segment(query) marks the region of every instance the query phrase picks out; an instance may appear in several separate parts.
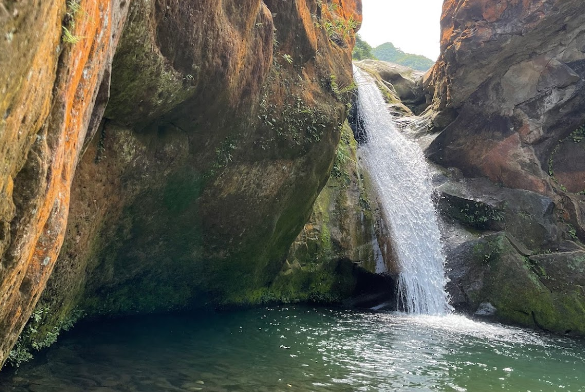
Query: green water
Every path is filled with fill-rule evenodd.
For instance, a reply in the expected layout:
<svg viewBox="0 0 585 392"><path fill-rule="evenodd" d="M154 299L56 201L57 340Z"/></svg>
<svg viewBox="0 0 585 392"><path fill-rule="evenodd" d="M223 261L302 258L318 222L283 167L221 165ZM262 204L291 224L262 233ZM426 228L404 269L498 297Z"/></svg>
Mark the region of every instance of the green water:
<svg viewBox="0 0 585 392"><path fill-rule="evenodd" d="M351 311L297 306L288 306L193 316L153 316L81 325L60 340L58 345L41 354L34 362L23 366L19 370L0 373L0 391L37 392L66 392L243 391L521 391L585 391L585 342L539 335L531 331L474 322L460 316L435 317L385 313L360 313Z"/></svg>

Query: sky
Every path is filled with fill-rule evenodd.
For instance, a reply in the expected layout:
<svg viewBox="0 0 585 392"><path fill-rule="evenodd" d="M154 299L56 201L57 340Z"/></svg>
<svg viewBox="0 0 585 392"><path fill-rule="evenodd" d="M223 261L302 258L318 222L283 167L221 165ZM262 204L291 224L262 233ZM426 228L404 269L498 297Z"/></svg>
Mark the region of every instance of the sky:
<svg viewBox="0 0 585 392"><path fill-rule="evenodd" d="M423 55L435 61L439 55L440 31L440 19L443 0L362 0L363 6L363 23L359 33L364 40L374 47L386 42L391 42L397 47L408 53Z"/></svg>

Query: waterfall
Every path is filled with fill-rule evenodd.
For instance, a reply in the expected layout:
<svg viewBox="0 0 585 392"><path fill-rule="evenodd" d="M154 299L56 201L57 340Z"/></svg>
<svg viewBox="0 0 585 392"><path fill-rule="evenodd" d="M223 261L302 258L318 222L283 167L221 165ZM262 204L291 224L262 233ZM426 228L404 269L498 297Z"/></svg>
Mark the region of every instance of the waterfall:
<svg viewBox="0 0 585 392"><path fill-rule="evenodd" d="M391 238L399 269L398 286L398 297L399 307L409 313L439 315L448 313L450 308L445 290L446 279L444 269L444 258L435 208L432 199L432 185L428 166L420 147L414 142L405 138L399 131L387 109L383 96L372 79L354 66L354 75L358 88L358 115L365 132L365 142L361 148L361 157L369 171L373 184L377 190L384 219L390 228Z"/></svg>

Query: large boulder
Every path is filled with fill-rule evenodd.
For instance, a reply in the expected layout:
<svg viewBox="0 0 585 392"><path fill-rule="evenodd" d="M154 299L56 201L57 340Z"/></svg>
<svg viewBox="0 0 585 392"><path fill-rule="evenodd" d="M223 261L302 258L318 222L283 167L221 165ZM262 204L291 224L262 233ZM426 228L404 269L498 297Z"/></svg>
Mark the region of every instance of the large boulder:
<svg viewBox="0 0 585 392"><path fill-rule="evenodd" d="M281 299L299 299L338 301L366 293L369 299L384 299L394 295L390 278L380 280L372 275L386 270L382 251L378 245L378 238L380 217L375 200L366 183L364 170L359 163L357 152L357 145L350 127L346 122L343 128L341 141L338 147L330 178L315 202L310 218L291 247L284 267L270 289L274 296ZM368 282L378 281L383 282L381 286L361 288L365 276ZM346 272L348 268L343 265L350 265L351 275Z"/></svg>
<svg viewBox="0 0 585 392"><path fill-rule="evenodd" d="M12 165L9 173L3 173L2 227L13 227L11 236L2 236L0 361L4 361L40 295L58 256L57 266L31 320L13 354L19 357L27 344L39 348L51 343L61 327L68 326L77 315L121 314L261 301L258 290L269 285L281 270L290 244L301 230L332 166L348 99L345 88L351 85L351 54L354 33L361 20L360 0L328 3L311 0L292 2L268 0L182 2L177 0L102 2L90 10L80 9L70 35L61 34L65 4L37 4L29 10L39 22L21 30L23 35L37 34L41 27L48 30L39 36L50 43L46 57L21 70L11 66L24 82L6 87L11 91L28 87L27 75L44 75L64 90L48 85L44 91L24 90L13 96L40 99L52 108L49 125L63 117L59 130L31 128L24 147L7 141L16 156L2 152L2 159ZM35 121L43 125L46 117L10 109L7 116L21 116L12 122ZM36 52L25 46L21 51L2 51L2 63L17 63L18 56ZM64 48L75 48L57 64L60 36ZM120 37L110 74L108 58ZM33 67L52 65L52 75ZM46 178L55 178L59 187L46 186ZM1 136L18 134L16 125ZM86 13L92 30L83 30ZM120 28L127 11L128 19L122 34ZM25 106L2 103L2 109ZM326 22L336 26L335 30L324 29ZM4 84L16 79L2 75ZM103 60L91 63L92 54ZM18 255L8 263L5 255ZM124 13L115 11L124 4ZM25 38L30 46L37 41Z"/></svg>
<svg viewBox="0 0 585 392"><path fill-rule="evenodd" d="M553 184L548 174L548 160L559 142L585 122L585 66L585 19L580 1L541 0L533 2L510 0L498 2L479 0L446 0L441 21L441 56L424 82L428 93L433 94L433 116L438 116L445 128L431 146L428 152L431 159L442 165L459 167L468 176L485 176L506 186L530 190L544 194L551 194ZM579 155L569 159L577 165ZM449 115L451 123L440 116Z"/></svg>
<svg viewBox="0 0 585 392"><path fill-rule="evenodd" d="M551 198L530 191L503 187L492 183L486 178L470 179L455 175L440 176L439 199L438 206L441 213L449 282L447 286L452 305L458 310L483 316L491 316L501 321L562 333L569 332L585 335L585 324L583 320L585 293L582 289L582 282L585 278L585 271L582 266L585 249L571 230L570 224L559 222L557 207Z"/></svg>
<svg viewBox="0 0 585 392"><path fill-rule="evenodd" d="M573 331L583 334L583 293L579 287L583 272L577 267L571 269L573 277L561 272L577 263L585 238L585 207L583 171L584 148L582 143L585 114L585 20L582 3L576 0L541 0L529 2L510 0L495 2L480 0L445 0L441 20L441 54L433 69L422 78L426 94L433 96L433 102L423 116L430 121L435 136L425 152L430 159L448 170L449 180L441 188L442 198L439 204L450 229L446 231L452 293L456 305L474 313L482 303L491 303L497 310L494 315L505 321L535 326L558 332Z"/></svg>
<svg viewBox="0 0 585 392"><path fill-rule="evenodd" d="M543 254L530 256L525 256L505 233L484 235L478 239L465 242L449 253L451 266L457 269L450 274L449 290L452 296L452 302L456 308L483 316L496 316L498 320L560 333L585 334L585 320L583 316L585 309L585 294L582 289L585 276L585 254L583 250L568 252ZM492 311L487 314L482 311L486 304L492 305Z"/></svg>

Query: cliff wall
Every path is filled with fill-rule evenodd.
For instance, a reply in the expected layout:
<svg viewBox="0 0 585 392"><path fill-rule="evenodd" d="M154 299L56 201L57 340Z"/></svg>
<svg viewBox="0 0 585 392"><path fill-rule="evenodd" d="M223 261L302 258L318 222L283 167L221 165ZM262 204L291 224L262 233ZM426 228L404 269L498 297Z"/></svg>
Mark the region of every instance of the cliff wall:
<svg viewBox="0 0 585 392"><path fill-rule="evenodd" d="M340 91L351 84L351 51L361 18L360 0L313 1L235 0L187 2L174 0L83 1L12 3L0 7L0 24L10 38L0 42L1 140L0 269L0 361L24 354L24 346L42 347L53 342L60 329L82 313L89 315L155 311L196 306L261 302L260 292L281 270L288 248L305 223L314 200L328 178L346 111L346 102ZM26 328L16 349L10 351L28 319L32 328ZM50 280L39 304L35 307L50 275Z"/></svg>
<svg viewBox="0 0 585 392"><path fill-rule="evenodd" d="M427 96L432 97L431 107L424 115L431 120L432 132L439 132L426 151L431 160L447 169L440 188L441 208L452 229L446 235L453 301L457 307L475 312L481 304L490 303L497 309L496 315L502 320L559 332L585 333L585 294L583 290L585 225L585 181L583 176L585 149L583 125L585 121L585 16L582 2L549 0L521 1L445 0L441 22L441 54L433 69L425 75L423 83Z"/></svg>
<svg viewBox="0 0 585 392"><path fill-rule="evenodd" d="M445 1L441 23L441 55L425 82L428 91L433 94L433 107L437 112L435 125L440 128L447 127L429 150L430 158L441 164L459 167L468 175L483 175L506 186L530 190L543 194L552 195L553 180L549 175L549 161L559 142L580 127L585 120L584 106L585 26L581 2L548 0L530 1L510 0L497 2L474 0ZM583 191L569 178L564 181L576 192ZM573 171L583 171L576 166Z"/></svg>
<svg viewBox="0 0 585 392"><path fill-rule="evenodd" d="M2 162L0 172L0 258L0 362L3 362L36 304L54 267L64 238L70 203L70 188L86 135L100 118L100 86L107 88L112 58L127 11L127 4L107 1L86 2L81 10L80 5L36 1L27 3L13 2L3 3L0 12L0 23L5 38L0 43L0 113L0 158Z"/></svg>

